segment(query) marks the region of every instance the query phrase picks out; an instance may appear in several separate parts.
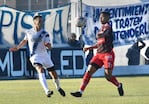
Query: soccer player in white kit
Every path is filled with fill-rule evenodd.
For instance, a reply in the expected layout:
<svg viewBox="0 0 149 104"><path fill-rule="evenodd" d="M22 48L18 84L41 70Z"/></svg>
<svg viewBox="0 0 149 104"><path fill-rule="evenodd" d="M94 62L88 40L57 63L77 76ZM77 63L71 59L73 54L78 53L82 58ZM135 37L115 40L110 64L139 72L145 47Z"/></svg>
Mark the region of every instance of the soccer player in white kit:
<svg viewBox="0 0 149 104"><path fill-rule="evenodd" d="M26 32L26 34L24 38L19 44L19 45L13 47L8 50L13 51L17 51L22 47L28 42L29 49L30 53L30 60L32 64L35 68L37 71L39 76L39 80L44 90L47 97L51 97L51 96L53 93L53 91L50 91L47 84L45 75L44 70L45 69L47 69L54 82L57 89L59 93L63 96L65 96L65 92L64 91L60 86L59 79L57 73L54 68L54 65L50 57L47 52L47 48L50 49L51 49L51 47L49 35L46 31L42 28L43 24L42 16L38 15L37 15L33 17L33 19L34 27Z"/></svg>

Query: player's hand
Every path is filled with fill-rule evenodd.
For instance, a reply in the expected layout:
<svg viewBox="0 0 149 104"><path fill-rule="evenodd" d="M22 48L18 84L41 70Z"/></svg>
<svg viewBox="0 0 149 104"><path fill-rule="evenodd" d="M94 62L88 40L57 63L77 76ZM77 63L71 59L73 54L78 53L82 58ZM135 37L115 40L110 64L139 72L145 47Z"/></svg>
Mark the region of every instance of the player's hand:
<svg viewBox="0 0 149 104"><path fill-rule="evenodd" d="M51 51L52 47L50 43L45 43L44 45L46 46L49 51L50 49Z"/></svg>
<svg viewBox="0 0 149 104"><path fill-rule="evenodd" d="M16 46L11 48L10 47L9 51L18 51L18 48Z"/></svg>
<svg viewBox="0 0 149 104"><path fill-rule="evenodd" d="M90 48L85 48L84 46L83 51L85 52Z"/></svg>

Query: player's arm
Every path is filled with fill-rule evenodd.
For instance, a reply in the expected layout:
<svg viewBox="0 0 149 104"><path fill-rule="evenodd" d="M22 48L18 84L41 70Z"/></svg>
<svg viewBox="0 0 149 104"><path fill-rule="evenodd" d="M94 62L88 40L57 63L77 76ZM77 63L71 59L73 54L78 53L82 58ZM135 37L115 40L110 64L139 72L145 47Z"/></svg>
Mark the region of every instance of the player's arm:
<svg viewBox="0 0 149 104"><path fill-rule="evenodd" d="M110 34L111 32L111 30L109 29L106 30L102 32L99 32L97 35L97 40L99 38L103 38L108 36L112 34Z"/></svg>
<svg viewBox="0 0 149 104"><path fill-rule="evenodd" d="M92 50L97 48L97 44L94 45L89 47L84 47L83 50L84 52L88 50Z"/></svg>
<svg viewBox="0 0 149 104"><path fill-rule="evenodd" d="M101 44L105 43L105 38L103 38L106 36L101 37L97 39L97 43L92 46L85 48L83 48L83 50L84 52L88 50L92 50L97 48L99 44Z"/></svg>
<svg viewBox="0 0 149 104"><path fill-rule="evenodd" d="M50 42L49 34L46 34L44 42L44 45L50 50L51 50L52 46Z"/></svg>
<svg viewBox="0 0 149 104"><path fill-rule="evenodd" d="M20 45L15 46L10 48L9 51L17 51L24 46L27 42L27 40L23 40L18 44Z"/></svg>

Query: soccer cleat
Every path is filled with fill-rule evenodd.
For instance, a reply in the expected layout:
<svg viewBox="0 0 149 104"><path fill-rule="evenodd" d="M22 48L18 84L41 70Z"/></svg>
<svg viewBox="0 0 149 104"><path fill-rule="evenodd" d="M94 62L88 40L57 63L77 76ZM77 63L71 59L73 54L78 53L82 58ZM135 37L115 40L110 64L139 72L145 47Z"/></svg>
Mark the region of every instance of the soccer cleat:
<svg viewBox="0 0 149 104"><path fill-rule="evenodd" d="M51 96L53 93L53 91L48 91L46 96L48 97L52 97Z"/></svg>
<svg viewBox="0 0 149 104"><path fill-rule="evenodd" d="M78 92L71 92L70 94L75 97L82 97L82 96L81 92L77 91Z"/></svg>
<svg viewBox="0 0 149 104"><path fill-rule="evenodd" d="M65 92L61 87L58 91L63 97L66 96Z"/></svg>
<svg viewBox="0 0 149 104"><path fill-rule="evenodd" d="M121 82L120 85L118 88L119 95L122 96L124 95L123 86Z"/></svg>

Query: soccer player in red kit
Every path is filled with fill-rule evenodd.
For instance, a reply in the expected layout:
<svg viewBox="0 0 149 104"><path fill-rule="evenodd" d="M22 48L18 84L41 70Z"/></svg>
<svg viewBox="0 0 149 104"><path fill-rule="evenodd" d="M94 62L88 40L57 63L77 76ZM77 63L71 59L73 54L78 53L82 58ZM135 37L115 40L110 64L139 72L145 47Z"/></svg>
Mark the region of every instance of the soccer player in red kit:
<svg viewBox="0 0 149 104"><path fill-rule="evenodd" d="M88 64L88 68L83 77L83 80L81 85L79 91L75 92L71 92L71 95L77 97L81 97L90 80L90 79L95 72L100 68L103 66L104 66L105 77L107 80L108 81L115 85L117 88L120 96L123 96L124 94L122 83L118 82L118 81L115 76L112 75L113 70L114 66L114 62L115 56L113 50L113 39L112 28L109 24L110 14L109 12L101 12L100 17L100 21L102 25L101 29L100 30L96 36L97 40L97 43L94 45L87 48L83 48L83 52L84 51L90 50L97 49L97 53L92 58L89 65Z"/></svg>

